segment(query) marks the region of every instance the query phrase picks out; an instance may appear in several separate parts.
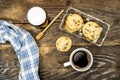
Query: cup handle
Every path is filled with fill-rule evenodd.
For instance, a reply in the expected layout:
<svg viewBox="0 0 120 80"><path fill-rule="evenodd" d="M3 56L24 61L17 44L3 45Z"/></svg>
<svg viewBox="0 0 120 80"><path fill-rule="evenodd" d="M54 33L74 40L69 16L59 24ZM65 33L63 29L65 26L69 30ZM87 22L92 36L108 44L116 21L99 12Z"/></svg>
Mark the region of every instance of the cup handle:
<svg viewBox="0 0 120 80"><path fill-rule="evenodd" d="M66 67L67 67L71 65L70 62L66 62L63 64L65 68Z"/></svg>

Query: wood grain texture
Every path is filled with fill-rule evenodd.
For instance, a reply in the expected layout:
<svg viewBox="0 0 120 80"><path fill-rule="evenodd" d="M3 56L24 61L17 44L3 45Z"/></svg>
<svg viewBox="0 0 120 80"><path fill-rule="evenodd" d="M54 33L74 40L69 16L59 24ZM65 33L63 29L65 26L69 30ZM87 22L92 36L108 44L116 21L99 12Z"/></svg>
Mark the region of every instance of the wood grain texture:
<svg viewBox="0 0 120 80"><path fill-rule="evenodd" d="M32 7L35 6L39 6L43 7L46 11L48 15L49 21L51 21L57 14L61 9L65 9L66 10L68 6L72 6L76 8L100 19L110 24L111 26L110 30L107 36L103 45L104 46L98 47L82 39L78 38L60 30L59 27L60 22L64 14L62 14L48 30L42 39L38 41L36 41L38 45L40 52L40 68L39 72L41 79L42 80L119 80L120 78L120 27L120 0L23 0L0 0L0 19L3 19L12 22L16 25L20 26L27 30L35 37L39 32L43 30L44 29L40 27L42 26L35 27L29 24L26 18L27 11ZM0 44L0 80L18 80L18 76L20 67L20 65L13 49L9 42L5 44ZM81 73L74 70L70 67L65 68L63 67L63 63L69 60L70 53L75 49L80 47L83 47L89 49L92 53L94 57L94 61L93 65L91 69L85 72ZM70 51L65 53L57 51L55 44L56 40L62 36L68 36L72 39L73 43L72 47Z"/></svg>
<svg viewBox="0 0 120 80"><path fill-rule="evenodd" d="M54 17L60 10L64 8L66 4L66 0L23 0L25 1L19 0L10 0L12 1L6 0L0 0L0 5L1 3L0 9L1 13L0 14L0 18L3 19L11 21L15 23L28 23L27 19L26 18L27 11L32 7L35 6L39 6L45 9L48 14L48 15L51 21L51 18L55 18ZM58 4L55 4L56 3Z"/></svg>
<svg viewBox="0 0 120 80"><path fill-rule="evenodd" d="M69 56L72 51L73 50L77 48L78 47L72 47L71 51L68 53L62 53L58 51L57 51L55 47L48 47L46 45L38 48L40 48L40 68L39 72L42 79L43 80L56 80L58 77L58 80L70 80L74 79L77 80L81 79L84 80L88 80L90 78L91 80L94 79L99 80L104 79L104 78L108 80L109 79L113 80L119 78L120 78L119 74L120 72L120 64L117 63L120 63L118 56L119 54L119 48L118 46L114 47L108 47L104 46L103 48L96 48L92 46L88 47L85 48L89 49L93 54L94 58L94 62L92 68L88 71L82 73L74 71L71 67L64 68L63 65L63 63L69 60ZM18 78L16 76L18 75L19 67L19 63L15 54L11 47L10 47L3 50L0 53L0 70L2 74L0 74L1 77L0 78L3 76L7 76L6 78L10 79L11 80L11 77L14 76L14 78ZM112 49L112 51L108 50L111 49ZM7 51L8 50L10 51Z"/></svg>

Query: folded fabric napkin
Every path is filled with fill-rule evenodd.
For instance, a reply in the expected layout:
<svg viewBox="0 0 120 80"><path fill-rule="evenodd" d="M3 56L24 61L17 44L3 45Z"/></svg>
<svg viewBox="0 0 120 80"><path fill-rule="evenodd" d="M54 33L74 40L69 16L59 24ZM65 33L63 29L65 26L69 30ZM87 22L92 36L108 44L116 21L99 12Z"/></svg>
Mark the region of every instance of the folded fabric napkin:
<svg viewBox="0 0 120 80"><path fill-rule="evenodd" d="M39 50L37 45L34 39L29 32L28 32L22 28L20 27L18 27L12 24L7 22L8 21L4 21L0 20L0 43L6 43L6 41L9 41L13 47L19 60L20 64L19 80L40 80L38 73L39 57Z"/></svg>

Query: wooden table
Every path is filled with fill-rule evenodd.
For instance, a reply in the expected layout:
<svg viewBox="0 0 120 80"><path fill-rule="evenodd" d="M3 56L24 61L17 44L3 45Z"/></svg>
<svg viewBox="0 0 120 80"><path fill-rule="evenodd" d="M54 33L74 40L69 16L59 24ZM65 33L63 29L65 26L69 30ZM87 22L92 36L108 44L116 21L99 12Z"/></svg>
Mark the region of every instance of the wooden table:
<svg viewBox="0 0 120 80"><path fill-rule="evenodd" d="M35 37L39 32L43 30L39 25L39 27L35 27L29 24L26 18L26 14L29 9L34 6L39 6L43 7L46 11L48 15L50 21L56 16L58 12L62 9L67 10L68 6L72 6L100 19L110 24L111 26L110 30L105 40L104 44L100 47L98 47L84 40L71 35L62 31L58 28L61 20L64 14L61 15L49 29L41 40L37 41L40 51L40 67L39 72L41 79L42 80L120 80L120 0L0 0L0 19L2 19L7 20L12 22L16 25L21 26L27 30ZM5 44L0 44L0 80L18 80L19 67L20 67L18 60L12 47L9 42ZM83 47L89 49L92 53L94 57L94 61L93 65L91 69L85 72L78 72L74 70L70 67L65 68L63 67L63 63L69 60L70 53L75 49L80 47ZM65 53L57 51L55 45L55 41L61 36L68 36L73 40L73 44L71 49L70 51Z"/></svg>

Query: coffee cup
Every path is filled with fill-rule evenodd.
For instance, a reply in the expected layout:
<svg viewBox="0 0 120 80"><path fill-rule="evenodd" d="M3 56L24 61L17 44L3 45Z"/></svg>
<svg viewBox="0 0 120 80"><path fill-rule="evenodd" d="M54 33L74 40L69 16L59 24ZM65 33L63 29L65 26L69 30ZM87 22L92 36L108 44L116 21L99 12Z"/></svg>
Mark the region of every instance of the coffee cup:
<svg viewBox="0 0 120 80"><path fill-rule="evenodd" d="M65 68L66 67L71 65L73 69L77 70L75 71L80 71L81 72L89 70L93 63L93 56L90 51L85 48L78 48L76 49L72 52L70 56L69 61L63 64Z"/></svg>

